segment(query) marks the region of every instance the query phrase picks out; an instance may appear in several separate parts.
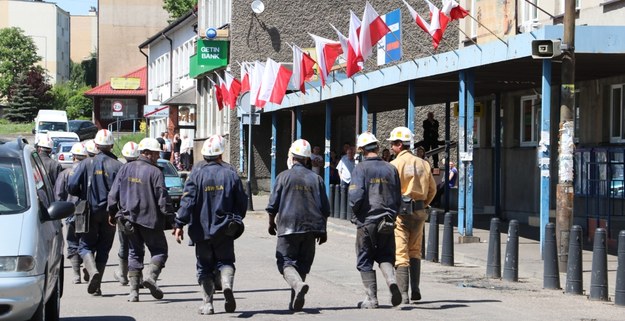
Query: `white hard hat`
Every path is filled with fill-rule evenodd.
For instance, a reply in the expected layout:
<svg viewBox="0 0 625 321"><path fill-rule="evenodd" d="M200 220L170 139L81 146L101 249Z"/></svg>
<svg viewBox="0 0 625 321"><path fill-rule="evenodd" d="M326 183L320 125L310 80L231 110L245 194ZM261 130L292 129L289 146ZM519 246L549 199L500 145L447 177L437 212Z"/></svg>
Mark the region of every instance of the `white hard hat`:
<svg viewBox="0 0 625 321"><path fill-rule="evenodd" d="M85 147L82 143L75 143L72 147L70 151L71 154L81 156L87 156L87 151Z"/></svg>
<svg viewBox="0 0 625 321"><path fill-rule="evenodd" d="M95 154L99 153L99 151L96 147L94 140L90 140L84 143L84 145L87 152L87 153L91 154Z"/></svg>
<svg viewBox="0 0 625 321"><path fill-rule="evenodd" d="M97 133L94 140L96 145L107 146L111 146L114 144L114 140L113 133L109 131L106 129L102 129L97 132Z"/></svg>
<svg viewBox="0 0 625 321"><path fill-rule="evenodd" d="M358 136L357 143L357 147L360 148L373 143L378 143L378 140L372 133L368 132L364 132Z"/></svg>
<svg viewBox="0 0 625 321"><path fill-rule="evenodd" d="M310 144L307 140L303 139L299 139L295 141L294 141L291 146L289 150L293 155L296 155L304 157L310 157L311 155L311 148Z"/></svg>
<svg viewBox="0 0 625 321"><path fill-rule="evenodd" d="M219 135L211 135L204 143L200 153L204 156L218 156L224 153L224 145L223 138Z"/></svg>
<svg viewBox="0 0 625 321"><path fill-rule="evenodd" d="M147 137L141 140L138 146L138 151L141 152L145 150L153 151L157 152L161 152L160 144L156 139Z"/></svg>
<svg viewBox="0 0 625 321"><path fill-rule="evenodd" d="M39 138L38 142L35 144L39 147L45 148L52 149L54 144L52 140L49 136L46 135Z"/></svg>
<svg viewBox="0 0 625 321"><path fill-rule="evenodd" d="M414 137L411 131L406 127L396 127L391 131L390 136L387 140L388 141L395 141L400 140L405 144L403 145L408 145L412 146Z"/></svg>
<svg viewBox="0 0 625 321"><path fill-rule="evenodd" d="M122 149L122 153L123 157L127 158L134 159L138 158L140 153L138 147L138 146L135 142L129 141L124 145Z"/></svg>

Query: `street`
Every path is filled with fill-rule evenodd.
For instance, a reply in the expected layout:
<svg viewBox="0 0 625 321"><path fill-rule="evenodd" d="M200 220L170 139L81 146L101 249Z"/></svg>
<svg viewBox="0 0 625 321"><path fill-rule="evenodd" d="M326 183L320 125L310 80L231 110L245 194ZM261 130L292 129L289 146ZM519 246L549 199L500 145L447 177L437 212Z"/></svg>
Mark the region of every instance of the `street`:
<svg viewBox="0 0 625 321"><path fill-rule="evenodd" d="M235 313L225 315L221 291L215 294L215 316L201 316L197 311L202 302L202 297L195 275L194 248L174 241L173 236L168 234L170 256L159 282L165 294L164 299L157 301L144 289L140 289L140 303L126 302L129 287L119 285L112 276L117 264L117 240L110 255L108 266L103 278L102 297L93 297L86 292L86 284L70 284L71 268L66 260L65 275L65 292L61 302L61 316L63 320L199 320L237 318L260 320L284 320L288 319L315 320L407 320L411 319L440 320L623 320L623 309L610 302L593 302L582 296L564 295L561 290L542 290L542 279L520 273L520 282L516 283L485 279L485 267L464 263L457 259L454 267L444 267L437 263L423 262L421 283L422 301L393 308L390 304L390 294L381 274L378 270L378 294L380 310L359 310L356 303L365 297L359 274L355 267L355 227L348 222L330 218L328 225L328 243L317 247L315 263L306 281L310 286L303 312L293 313L288 310L289 288L276 269L274 254L276 239L266 233L266 216L263 211L249 212L245 220L246 232L235 243L237 257L234 289L237 306ZM263 209L263 205L256 204L256 209Z"/></svg>

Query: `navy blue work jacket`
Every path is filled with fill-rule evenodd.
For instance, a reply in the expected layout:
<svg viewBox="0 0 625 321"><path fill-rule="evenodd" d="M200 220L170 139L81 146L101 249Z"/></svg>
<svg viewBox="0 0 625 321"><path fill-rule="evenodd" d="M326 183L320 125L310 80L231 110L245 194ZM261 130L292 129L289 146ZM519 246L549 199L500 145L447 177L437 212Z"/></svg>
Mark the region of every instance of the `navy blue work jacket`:
<svg viewBox="0 0 625 321"><path fill-rule="evenodd" d="M112 187L118 172L123 164L117 160L117 157L111 153L102 151L93 158L88 158L80 162L70 175L69 180L69 190L70 194L77 196L81 199L86 199L89 203L93 214L107 209L108 194Z"/></svg>
<svg viewBox="0 0 625 321"><path fill-rule="evenodd" d="M63 170L62 166L55 160L50 157L48 153L44 152L39 152L39 156L42 162L47 173L51 183L55 185L56 179L57 181L58 176Z"/></svg>

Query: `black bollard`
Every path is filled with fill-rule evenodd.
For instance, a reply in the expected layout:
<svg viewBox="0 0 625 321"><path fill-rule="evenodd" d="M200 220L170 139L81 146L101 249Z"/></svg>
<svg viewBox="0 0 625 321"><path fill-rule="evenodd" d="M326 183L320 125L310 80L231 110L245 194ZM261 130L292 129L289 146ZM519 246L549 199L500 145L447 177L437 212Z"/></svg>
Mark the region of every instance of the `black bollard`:
<svg viewBox="0 0 625 321"><path fill-rule="evenodd" d="M330 214L330 216L333 216L334 208L334 195L335 186L334 184L330 184L329 196Z"/></svg>
<svg viewBox="0 0 625 321"><path fill-rule="evenodd" d="M453 231L453 226L452 219L453 217L451 213L447 212L444 217L444 225L442 246L441 265L446 266L454 266L454 254Z"/></svg>
<svg viewBox="0 0 625 321"><path fill-rule="evenodd" d="M507 281L518 282L518 249L519 251L518 234L519 224L517 220L511 220L509 224L508 236L507 240L505 260L504 268L503 273L503 279Z"/></svg>
<svg viewBox="0 0 625 321"><path fill-rule="evenodd" d="M342 185L340 188L340 219L346 220L347 216L347 205L348 201L347 194L347 186L343 187Z"/></svg>
<svg viewBox="0 0 625 321"><path fill-rule="evenodd" d="M568 294L583 295L583 280L582 257L582 227L578 225L573 225L570 231L569 245L567 267L567 275L565 293Z"/></svg>
<svg viewBox="0 0 625 321"><path fill-rule="evenodd" d="M608 288L607 265L607 257L606 230L602 228L596 228L593 246L593 255L591 277L590 294L589 299L599 301L608 301Z"/></svg>
<svg viewBox="0 0 625 321"><path fill-rule="evenodd" d="M486 278L501 278L501 254L500 231L500 222L499 218L492 218L490 225L489 242L487 263L487 267Z"/></svg>
<svg viewBox="0 0 625 321"><path fill-rule="evenodd" d="M618 248L617 252L618 256L618 260L616 280L615 297L614 299L615 305L621 306L625 306L625 230L620 231L618 241Z"/></svg>
<svg viewBox="0 0 625 321"><path fill-rule="evenodd" d="M334 200L333 213L332 211L333 217L338 218L340 217L340 199L341 201L340 194L340 185L335 183L333 192L334 192Z"/></svg>
<svg viewBox="0 0 625 321"><path fill-rule="evenodd" d="M439 260L438 255L438 231L437 214L436 210L432 210L430 213L428 241L427 247L426 258L427 261L436 262Z"/></svg>
<svg viewBox="0 0 625 321"><path fill-rule="evenodd" d="M544 263L543 286L546 289L560 289L560 280L559 275L558 260L556 238L555 232L556 228L554 223L549 223L546 225L545 234L544 247L543 251L544 257Z"/></svg>
<svg viewBox="0 0 625 321"><path fill-rule="evenodd" d="M252 196L252 191L251 182L248 178L247 184L248 200L248 206L247 210L250 211L254 211Z"/></svg>

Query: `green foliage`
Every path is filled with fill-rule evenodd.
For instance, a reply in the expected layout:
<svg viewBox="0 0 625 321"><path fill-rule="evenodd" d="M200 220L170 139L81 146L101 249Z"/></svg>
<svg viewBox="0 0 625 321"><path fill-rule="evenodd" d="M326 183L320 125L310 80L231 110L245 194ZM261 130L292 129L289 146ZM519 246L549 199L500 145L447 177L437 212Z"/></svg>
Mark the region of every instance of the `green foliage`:
<svg viewBox="0 0 625 321"><path fill-rule="evenodd" d="M170 23L174 21L182 16L187 13L197 5L197 0L163 0L163 7L169 14L171 18L167 21Z"/></svg>
<svg viewBox="0 0 625 321"><path fill-rule="evenodd" d="M49 93L50 87L44 74L44 70L39 67L34 67L18 76L15 80L14 84L10 87L9 104L6 110L4 117L11 121L21 123L32 121L35 117L39 109L47 109L51 107L52 96Z"/></svg>
<svg viewBox="0 0 625 321"><path fill-rule="evenodd" d="M34 122L22 123L13 123L6 119L2 118L0 121L0 135L5 136L12 136L14 137L18 135L30 135L31 131L35 126Z"/></svg>
<svg viewBox="0 0 625 321"><path fill-rule="evenodd" d="M51 91L53 98L52 104L53 109L62 110L66 110L69 119L78 119L82 118L91 119L93 104L92 100L84 96L85 92L93 87L86 85L86 80L89 76L90 72L85 67L91 68L96 65L91 66L90 60L86 60L79 64L71 61L70 74L70 81L55 84ZM96 58L92 58L94 62Z"/></svg>
<svg viewBox="0 0 625 321"><path fill-rule="evenodd" d="M0 29L0 98L7 98L9 95L10 87L20 75L24 74L29 71L34 64L41 59L36 52L37 49L32 38L28 36L19 28L15 27L5 28Z"/></svg>
<svg viewBox="0 0 625 321"><path fill-rule="evenodd" d="M114 133L115 141L114 146L112 151L117 157L122 158L121 150L126 143L130 141L132 141L138 144L142 139L146 137L146 133L140 133L140 132L128 134L122 134L122 135L118 137L117 132Z"/></svg>

